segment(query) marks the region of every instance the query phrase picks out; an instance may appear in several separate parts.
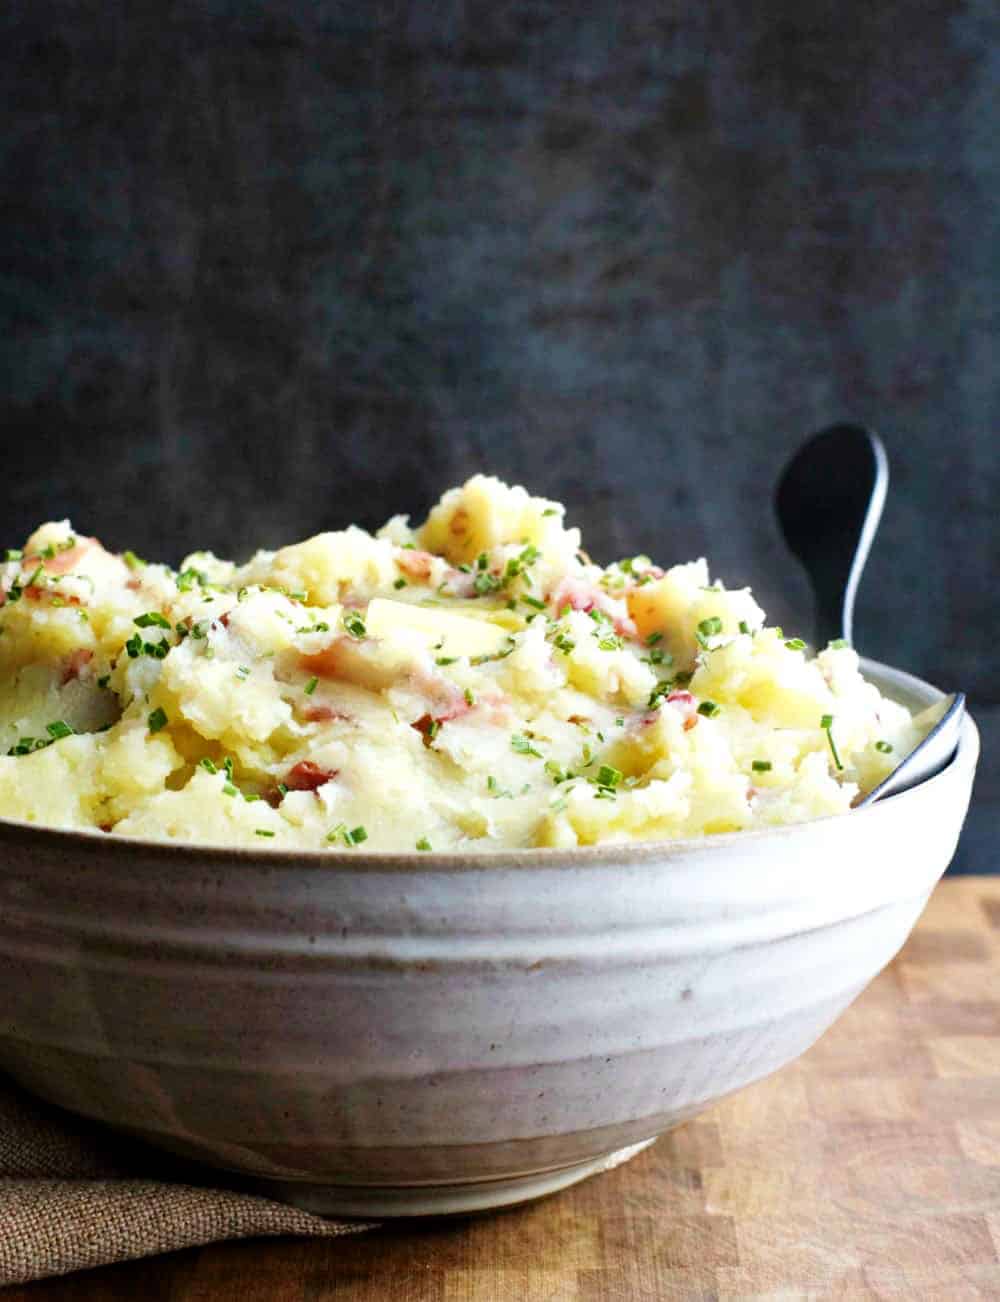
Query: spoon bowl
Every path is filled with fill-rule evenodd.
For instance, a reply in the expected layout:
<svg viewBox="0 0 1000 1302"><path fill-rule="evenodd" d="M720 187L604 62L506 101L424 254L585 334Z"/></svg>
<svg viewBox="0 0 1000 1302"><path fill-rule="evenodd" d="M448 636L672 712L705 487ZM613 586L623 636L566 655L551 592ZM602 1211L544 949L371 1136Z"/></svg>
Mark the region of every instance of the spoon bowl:
<svg viewBox="0 0 1000 1302"><path fill-rule="evenodd" d="M784 468L775 491L774 508L785 542L807 572L815 599L817 649L840 637L853 645L853 611L859 583L880 519L888 488L888 457L879 436L861 425L837 424L819 431L797 451ZM859 809L923 782L944 768L956 753L965 711L965 695L958 692L944 698L925 714L931 730L880 784L854 806Z"/></svg>
<svg viewBox="0 0 1000 1302"><path fill-rule="evenodd" d="M813 435L784 467L775 492L775 512L787 546L805 568L815 597L817 650L841 636L853 645L853 612L858 585L879 523L888 488L888 459L880 437L861 425L835 424Z"/></svg>

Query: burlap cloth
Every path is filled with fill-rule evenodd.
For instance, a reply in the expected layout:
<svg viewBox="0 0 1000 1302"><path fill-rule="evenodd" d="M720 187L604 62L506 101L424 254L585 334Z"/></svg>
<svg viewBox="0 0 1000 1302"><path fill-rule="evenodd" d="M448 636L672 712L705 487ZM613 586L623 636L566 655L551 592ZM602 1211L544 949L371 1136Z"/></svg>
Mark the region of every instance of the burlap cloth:
<svg viewBox="0 0 1000 1302"><path fill-rule="evenodd" d="M226 1177L217 1177L35 1100L0 1076L0 1286L198 1245L239 1237L289 1235L336 1236L370 1228L365 1223L329 1221L227 1185Z"/></svg>

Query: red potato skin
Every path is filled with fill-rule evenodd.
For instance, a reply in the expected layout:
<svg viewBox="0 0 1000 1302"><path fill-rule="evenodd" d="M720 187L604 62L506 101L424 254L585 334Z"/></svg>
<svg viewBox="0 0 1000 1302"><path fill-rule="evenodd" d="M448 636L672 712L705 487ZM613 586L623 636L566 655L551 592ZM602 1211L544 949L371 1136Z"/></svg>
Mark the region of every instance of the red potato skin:
<svg viewBox="0 0 1000 1302"><path fill-rule="evenodd" d="M92 650L85 648L76 648L64 661L61 683L65 685L81 676L81 670L92 661L94 654Z"/></svg>
<svg viewBox="0 0 1000 1302"><path fill-rule="evenodd" d="M412 579L424 582L430 578L432 563L435 558L432 553L415 549L401 549L396 558L396 564L404 573Z"/></svg>
<svg viewBox="0 0 1000 1302"><path fill-rule="evenodd" d="M348 719L349 716L326 705L319 704L306 708L302 714L303 721L317 723Z"/></svg>
<svg viewBox="0 0 1000 1302"><path fill-rule="evenodd" d="M309 654L304 654L299 657L299 665L304 673L328 679L336 679L346 677L343 671L341 645L343 639L337 639L328 646L317 652Z"/></svg>
<svg viewBox="0 0 1000 1302"><path fill-rule="evenodd" d="M338 776L339 770L327 770L308 760L304 760L297 763L284 778L284 784L290 791L315 791Z"/></svg>
<svg viewBox="0 0 1000 1302"><path fill-rule="evenodd" d="M45 558L33 556L27 558L23 561L24 566L42 564L47 574L54 575L61 575L71 572L85 555L95 547L100 547L98 540L93 537L77 538L77 544L71 549L61 552L57 552L55 556L50 558Z"/></svg>

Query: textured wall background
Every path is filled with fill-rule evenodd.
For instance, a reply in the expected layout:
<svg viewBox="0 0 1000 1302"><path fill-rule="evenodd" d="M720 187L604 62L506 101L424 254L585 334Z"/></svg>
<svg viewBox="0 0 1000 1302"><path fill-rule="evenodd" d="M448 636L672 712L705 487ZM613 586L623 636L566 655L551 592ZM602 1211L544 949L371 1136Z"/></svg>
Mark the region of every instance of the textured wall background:
<svg viewBox="0 0 1000 1302"><path fill-rule="evenodd" d="M987 762L960 862L966 868L1000 868L1000 584L1000 443L995 372L998 226L997 18L992 0L912 5L590 3L574 16L555 1L377 4L21 0L0 11L0 61L6 114L0 147L0 261L4 542L20 538L39 518L64 515L113 544L175 559L196 543L236 554L328 527L424 509L444 486L482 466L568 501L599 558L644 550L668 561L706 552L727 581L753 583L769 611L790 629L808 627L806 584L780 545L768 504L775 470L805 433L838 417L873 423L890 447L895 484L861 597L857 635L862 650L971 692L987 729Z"/></svg>

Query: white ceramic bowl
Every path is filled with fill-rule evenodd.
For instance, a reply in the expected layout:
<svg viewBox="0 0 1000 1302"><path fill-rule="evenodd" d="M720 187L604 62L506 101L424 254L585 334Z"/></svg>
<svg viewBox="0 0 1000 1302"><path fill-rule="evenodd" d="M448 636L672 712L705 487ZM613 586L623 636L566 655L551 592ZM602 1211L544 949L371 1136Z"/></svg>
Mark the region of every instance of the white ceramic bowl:
<svg viewBox="0 0 1000 1302"><path fill-rule="evenodd" d="M462 1211L502 1205L552 1191L619 1160L718 1098L782 1066L808 1048L900 948L953 853L967 807L978 750L976 726L967 719L955 761L924 784L860 812L801 825L679 842L461 856L219 851L0 823L0 1068L51 1101L212 1165L253 1176L291 1202L323 1212L383 1216ZM893 696L919 708L938 698L936 688L869 663L865 671Z"/></svg>

